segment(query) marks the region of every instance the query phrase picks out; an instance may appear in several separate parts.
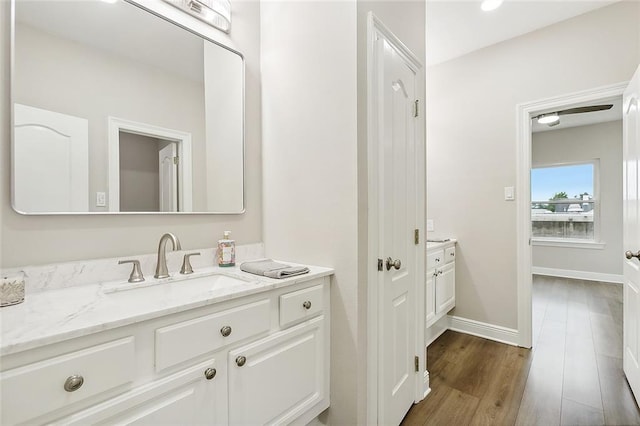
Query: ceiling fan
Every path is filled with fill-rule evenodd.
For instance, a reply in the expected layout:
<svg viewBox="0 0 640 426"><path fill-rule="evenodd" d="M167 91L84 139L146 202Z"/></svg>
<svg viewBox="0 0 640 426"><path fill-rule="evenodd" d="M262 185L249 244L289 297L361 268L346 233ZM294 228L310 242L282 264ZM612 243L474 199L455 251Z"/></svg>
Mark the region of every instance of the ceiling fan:
<svg viewBox="0 0 640 426"><path fill-rule="evenodd" d="M537 120L541 124L546 124L550 127L557 126L560 122L560 116L565 115L583 113L607 110L611 109L613 106L613 104L607 104L603 105L596 105L572 108L541 114L532 118Z"/></svg>

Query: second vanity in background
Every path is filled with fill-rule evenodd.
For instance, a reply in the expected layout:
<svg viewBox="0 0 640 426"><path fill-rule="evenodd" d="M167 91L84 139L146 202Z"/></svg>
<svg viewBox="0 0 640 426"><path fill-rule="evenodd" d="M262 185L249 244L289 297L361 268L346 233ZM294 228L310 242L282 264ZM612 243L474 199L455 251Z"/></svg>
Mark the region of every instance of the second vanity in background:
<svg viewBox="0 0 640 426"><path fill-rule="evenodd" d="M449 311L455 307L455 260L456 240L438 243L434 242L427 242L426 275L426 307L425 311L426 315L427 343L433 340L430 328L439 320L445 316Z"/></svg>

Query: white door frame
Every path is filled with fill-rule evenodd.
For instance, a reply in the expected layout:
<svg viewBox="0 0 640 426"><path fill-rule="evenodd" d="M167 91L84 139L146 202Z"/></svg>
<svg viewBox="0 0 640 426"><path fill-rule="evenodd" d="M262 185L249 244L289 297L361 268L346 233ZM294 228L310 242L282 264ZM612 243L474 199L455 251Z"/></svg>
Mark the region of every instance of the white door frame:
<svg viewBox="0 0 640 426"><path fill-rule="evenodd" d="M518 345L529 349L532 344L532 251L530 242L531 234L531 221L530 204L531 200L530 185L530 180L532 137L531 117L549 110L560 109L576 103L591 102L622 95L629 82L625 82L530 102L516 105L517 132L516 141L517 165L516 169L517 219L517 281L518 303Z"/></svg>
<svg viewBox="0 0 640 426"><path fill-rule="evenodd" d="M380 99L379 87L374 87L382 70L375 67L375 39L379 37L386 39L406 61L416 74L416 89L421 98L424 91L424 69L413 53L370 11L367 18L367 153L368 169L368 232L367 279L367 411L367 424L378 424L378 348L379 318L378 313L379 297L383 275L377 270L377 259L382 257L379 245L378 188L379 150L383 148L378 142L380 129L377 120L377 111ZM425 394L424 370L426 365L425 354L424 333L425 263L426 237L424 232L426 179L425 166L426 161L424 136L425 132L424 112L420 111L416 122L417 154L416 193L418 197L416 204L416 226L419 230L420 240L416 262L416 337L416 354L419 358L419 370L415 375L415 402L421 401ZM425 105L422 99L419 105Z"/></svg>
<svg viewBox="0 0 640 426"><path fill-rule="evenodd" d="M119 187L120 183L119 156L120 131L145 136L165 139L176 142L178 149L179 165L178 170L179 200L180 212L192 212L192 140L191 133L161 127L144 123L108 116L108 170L109 212L120 212L120 196Z"/></svg>

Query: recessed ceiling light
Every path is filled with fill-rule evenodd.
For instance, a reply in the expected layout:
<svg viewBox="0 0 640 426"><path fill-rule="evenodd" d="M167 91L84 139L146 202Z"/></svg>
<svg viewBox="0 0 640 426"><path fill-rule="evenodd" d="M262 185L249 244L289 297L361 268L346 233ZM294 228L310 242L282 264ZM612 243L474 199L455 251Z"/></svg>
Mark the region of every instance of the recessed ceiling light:
<svg viewBox="0 0 640 426"><path fill-rule="evenodd" d="M503 0L483 0L481 4L481 9L484 11L491 11L497 9L503 2Z"/></svg>

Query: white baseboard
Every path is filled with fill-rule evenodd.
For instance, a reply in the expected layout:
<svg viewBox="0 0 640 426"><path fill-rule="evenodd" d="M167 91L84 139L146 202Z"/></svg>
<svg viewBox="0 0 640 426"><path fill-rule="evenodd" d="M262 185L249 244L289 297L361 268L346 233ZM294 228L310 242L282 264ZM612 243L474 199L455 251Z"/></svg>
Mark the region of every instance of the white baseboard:
<svg viewBox="0 0 640 426"><path fill-rule="evenodd" d="M519 338L519 334L517 330L509 328L481 322L455 316L448 316L450 322L449 329L455 331L511 345L518 346Z"/></svg>
<svg viewBox="0 0 640 426"><path fill-rule="evenodd" d="M425 391L423 397L423 399L427 397L431 392L429 377L429 372L425 370L424 375L424 387Z"/></svg>
<svg viewBox="0 0 640 426"><path fill-rule="evenodd" d="M425 330L425 338L426 336L425 342L427 347L441 335L450 328L450 316L446 315L441 318Z"/></svg>
<svg viewBox="0 0 640 426"><path fill-rule="evenodd" d="M554 268L536 267L531 268L532 273L537 275L552 276L566 278L586 280L622 284L623 282L623 275L582 271L558 269Z"/></svg>

